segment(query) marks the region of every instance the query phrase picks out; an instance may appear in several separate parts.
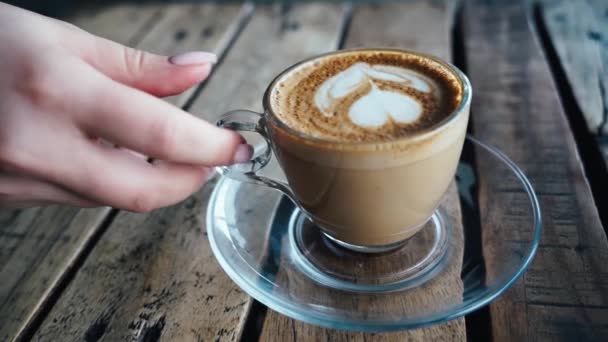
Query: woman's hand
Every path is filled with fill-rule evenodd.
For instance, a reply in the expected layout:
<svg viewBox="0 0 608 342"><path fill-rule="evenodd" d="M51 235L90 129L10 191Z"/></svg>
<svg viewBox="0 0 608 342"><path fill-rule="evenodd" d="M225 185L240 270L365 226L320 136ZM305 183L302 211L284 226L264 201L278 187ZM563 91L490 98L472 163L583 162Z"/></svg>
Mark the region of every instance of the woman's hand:
<svg viewBox="0 0 608 342"><path fill-rule="evenodd" d="M245 161L251 157L251 149L237 133L217 128L156 97L180 93L205 79L216 59L213 54L201 52L187 53L169 58L132 49L90 34L72 25L0 3L0 206L22 207L53 203L62 203L80 206L108 205L133 211L144 212L181 201L199 188L209 176L211 166ZM146 161L146 155L157 160L151 164Z"/></svg>

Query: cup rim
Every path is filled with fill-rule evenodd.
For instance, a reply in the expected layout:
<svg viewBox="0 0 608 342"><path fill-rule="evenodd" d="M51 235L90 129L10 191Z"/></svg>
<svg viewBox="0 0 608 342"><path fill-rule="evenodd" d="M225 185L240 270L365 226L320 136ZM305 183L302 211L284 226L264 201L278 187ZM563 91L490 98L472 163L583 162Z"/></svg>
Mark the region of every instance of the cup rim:
<svg viewBox="0 0 608 342"><path fill-rule="evenodd" d="M263 98L264 116L270 117L277 128L305 143L317 145L321 145L326 148L343 149L351 148L367 150L373 149L374 150L380 149L384 146L393 146L396 144L414 142L424 139L435 134L451 124L464 112L466 107L470 105L472 94L472 90L470 82L467 76L458 68L451 63L429 54L406 49L388 48L361 48L343 49L315 55L298 62L285 69L274 78L266 89ZM385 141L365 142L366 141L349 142L339 141L321 138L298 131L290 127L281 120L275 113L270 104L270 97L273 90L280 79L299 67L320 58L346 53L359 52L366 52L368 51L390 52L405 53L431 60L441 65L453 73L462 86L462 99L456 108L448 115L440 121L424 129L399 138Z"/></svg>

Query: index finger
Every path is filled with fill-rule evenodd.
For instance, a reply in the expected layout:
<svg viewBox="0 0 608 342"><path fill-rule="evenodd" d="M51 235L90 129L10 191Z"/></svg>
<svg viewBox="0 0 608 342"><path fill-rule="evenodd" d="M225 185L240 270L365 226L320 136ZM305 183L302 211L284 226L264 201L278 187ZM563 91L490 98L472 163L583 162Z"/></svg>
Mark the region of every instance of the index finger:
<svg viewBox="0 0 608 342"><path fill-rule="evenodd" d="M129 148L154 158L183 163L205 165L222 165L244 161L243 152L249 150L242 137L236 132L219 128L184 111L158 98L116 82L102 75L98 75L99 81L94 83L93 88L82 92L75 109L85 114L81 116L81 123L88 132L106 139L121 146ZM92 98L90 94L97 94Z"/></svg>

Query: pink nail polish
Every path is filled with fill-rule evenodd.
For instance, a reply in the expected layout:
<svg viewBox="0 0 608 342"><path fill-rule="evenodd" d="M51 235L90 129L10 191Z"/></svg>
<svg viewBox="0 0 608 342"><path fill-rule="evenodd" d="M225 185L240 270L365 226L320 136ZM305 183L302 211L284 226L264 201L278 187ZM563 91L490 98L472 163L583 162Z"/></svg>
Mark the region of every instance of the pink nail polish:
<svg viewBox="0 0 608 342"><path fill-rule="evenodd" d="M192 52L188 52L176 55L169 57L169 62L175 65L184 66L203 64L209 63L213 64L217 62L217 57L214 53L199 51Z"/></svg>
<svg viewBox="0 0 608 342"><path fill-rule="evenodd" d="M245 144L240 144L236 149L235 153L233 157L233 163L244 163L250 160L253 155L253 148L251 145Z"/></svg>

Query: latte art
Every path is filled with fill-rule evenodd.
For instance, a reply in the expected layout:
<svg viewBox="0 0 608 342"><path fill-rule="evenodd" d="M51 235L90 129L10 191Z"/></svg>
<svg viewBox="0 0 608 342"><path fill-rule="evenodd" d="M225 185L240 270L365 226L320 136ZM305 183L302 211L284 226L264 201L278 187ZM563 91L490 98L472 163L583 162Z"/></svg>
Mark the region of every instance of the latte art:
<svg viewBox="0 0 608 342"><path fill-rule="evenodd" d="M420 116L422 112L422 107L416 100L411 97L394 92L379 90L373 85L371 91L353 103L349 109L348 113L352 122L363 127L379 127L384 125L390 117L398 123L409 123L417 120Z"/></svg>
<svg viewBox="0 0 608 342"><path fill-rule="evenodd" d="M340 53L320 58L302 65L290 72L289 76L277 80L276 86L270 95L271 107L281 121L297 131L325 140L363 142L393 140L430 127L440 122L454 110L460 101L461 92L457 81L445 66L417 56L386 50L388 51L364 51Z"/></svg>
<svg viewBox="0 0 608 342"><path fill-rule="evenodd" d="M412 71L393 66L379 65L371 65L359 62L328 79L320 86L315 94L315 104L324 115L329 116L335 115L335 109L340 104L338 100L365 86L371 86L371 90L355 101L348 110L351 121L357 125L364 127L379 127L384 125L389 118L400 123L410 123L417 120L423 112L423 107L416 99L408 95L393 91L378 89L373 80L380 80L403 83L405 87L427 93L431 91L431 82L423 76Z"/></svg>

